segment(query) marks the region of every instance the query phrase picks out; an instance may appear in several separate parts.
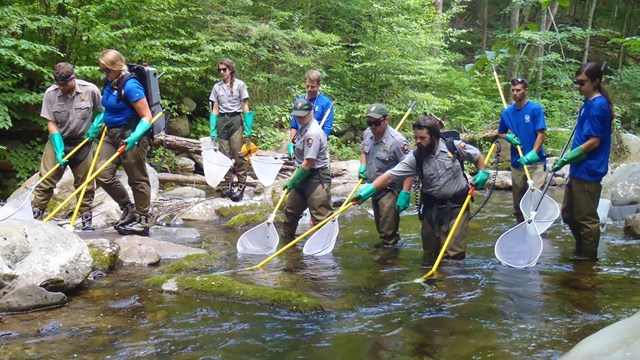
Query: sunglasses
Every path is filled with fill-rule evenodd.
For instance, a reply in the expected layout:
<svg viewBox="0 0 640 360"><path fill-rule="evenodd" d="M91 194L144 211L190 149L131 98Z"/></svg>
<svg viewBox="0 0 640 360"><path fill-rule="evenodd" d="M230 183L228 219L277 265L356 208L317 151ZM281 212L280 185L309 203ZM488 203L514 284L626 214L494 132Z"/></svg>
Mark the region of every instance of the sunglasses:
<svg viewBox="0 0 640 360"><path fill-rule="evenodd" d="M58 82L55 83L60 87L63 87L69 84L72 79L69 79L69 80Z"/></svg>
<svg viewBox="0 0 640 360"><path fill-rule="evenodd" d="M518 77L511 80L511 85L515 85L520 84L524 85L525 89L526 88L528 87L528 83L526 79Z"/></svg>
<svg viewBox="0 0 640 360"><path fill-rule="evenodd" d="M419 123L415 123L412 125L412 129L415 130L421 130L428 129L427 126L423 125Z"/></svg>
<svg viewBox="0 0 640 360"><path fill-rule="evenodd" d="M380 119L378 120L372 121L368 121L366 122L369 127L375 126L376 127L380 126L384 120Z"/></svg>
<svg viewBox="0 0 640 360"><path fill-rule="evenodd" d="M223 73L227 71L229 69L227 68L220 68L218 69L220 73Z"/></svg>
<svg viewBox="0 0 640 360"><path fill-rule="evenodd" d="M103 67L100 67L100 71L106 74L108 74L112 71L113 71L112 69Z"/></svg>
<svg viewBox="0 0 640 360"><path fill-rule="evenodd" d="M584 86L588 81L589 80L585 80L573 79L573 83L576 85L580 86Z"/></svg>

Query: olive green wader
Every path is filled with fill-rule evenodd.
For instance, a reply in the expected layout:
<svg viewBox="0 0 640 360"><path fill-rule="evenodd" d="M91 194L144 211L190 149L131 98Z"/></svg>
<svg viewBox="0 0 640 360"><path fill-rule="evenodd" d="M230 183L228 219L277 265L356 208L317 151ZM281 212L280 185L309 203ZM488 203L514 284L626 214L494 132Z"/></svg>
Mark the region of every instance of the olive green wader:
<svg viewBox="0 0 640 360"><path fill-rule="evenodd" d="M426 262L431 262L435 261L441 250L462 208L463 203L466 198L468 189L455 195L451 199L443 200L437 200L434 198L423 194L422 226L421 235L423 245L424 257ZM466 232L469 223L468 208L467 208L458 225L446 251L445 258L460 260L466 258Z"/></svg>
<svg viewBox="0 0 640 360"><path fill-rule="evenodd" d="M239 184L246 184L248 169L248 165L246 160L240 154L243 143L242 136L242 119L241 115L237 115L229 116L225 114L219 114L219 118L217 128L219 146L222 153L234 161L234 163L231 170L227 172L224 178L227 184L232 184L234 175L236 175Z"/></svg>
<svg viewBox="0 0 640 360"><path fill-rule="evenodd" d="M114 162L110 164L96 177L96 181L106 191L108 195L118 203L122 208L131 203L129 196L124 186L116 176L116 171L119 166L122 165L128 177L128 183L131 188L135 204L135 210L138 215L148 215L150 210L150 202L151 192L148 172L147 171L146 159L150 146L150 141L149 136L143 135L139 140L138 144L132 149L123 153ZM122 140L130 136L131 131L127 126L108 129L98 159L98 169L110 158L115 154L118 147L122 144Z"/></svg>
<svg viewBox="0 0 640 360"><path fill-rule="evenodd" d="M398 233L400 220L399 214L396 208L396 204L398 196L397 191L387 188L372 196L372 203L376 228L380 236L380 238L386 245L393 245L399 242L400 237Z"/></svg>
<svg viewBox="0 0 640 360"><path fill-rule="evenodd" d="M74 186L77 190L87 179L92 159L91 143L89 142L82 147L76 154L69 159L69 165L74 177ZM66 168L60 166L55 172L41 182L34 190L34 198L32 203L34 208L44 211L53 194L55 187L62 177ZM50 139L45 146L41 162L40 175L41 177L53 168L57 163L54 149ZM80 213L90 212L94 198L95 186L93 181L87 185L86 190L79 209ZM80 143L83 139L76 141L65 139L65 153L68 153Z"/></svg>
<svg viewBox="0 0 640 360"><path fill-rule="evenodd" d="M312 169L309 175L295 188L289 193L284 211L285 219L282 229L283 240L288 243L295 238L295 232L302 214L307 207L309 209L312 221L315 225L330 216L333 212L330 199L331 176L327 168L321 169Z"/></svg>
<svg viewBox="0 0 640 360"><path fill-rule="evenodd" d="M569 227L576 242L575 255L579 257L593 260L597 260L597 252L601 233L599 225L599 217L597 213L597 207L599 202L602 186L599 182L586 181L572 177L571 176L565 188L561 214L563 220Z"/></svg>
<svg viewBox="0 0 640 360"><path fill-rule="evenodd" d="M521 210L520 205L521 200L529 189L529 185L527 183L527 179L526 174L523 168L517 168L511 167L512 187L512 194L514 214L518 223L523 222L525 218ZM529 172L534 185L538 189L542 189L544 186L546 178L545 166L541 163L537 163L528 166Z"/></svg>

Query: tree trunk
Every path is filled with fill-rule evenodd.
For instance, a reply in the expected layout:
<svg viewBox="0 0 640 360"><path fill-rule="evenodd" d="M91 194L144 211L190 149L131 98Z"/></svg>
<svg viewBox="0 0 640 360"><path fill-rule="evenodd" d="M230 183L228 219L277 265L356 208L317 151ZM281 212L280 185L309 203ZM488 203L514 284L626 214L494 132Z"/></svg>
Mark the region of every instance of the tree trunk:
<svg viewBox="0 0 640 360"><path fill-rule="evenodd" d="M166 148L173 151L177 153L182 153L184 152L196 154L201 154L201 145L199 140L191 139L172 135L168 135L163 132L155 135L153 141L154 145Z"/></svg>
<svg viewBox="0 0 640 360"><path fill-rule="evenodd" d="M597 0L591 0L590 2L591 6L589 12L588 20L587 31L590 31L592 28L593 19L597 3ZM590 40L590 36L587 36L585 42L584 55L583 53L582 63L586 63L588 59L589 53Z"/></svg>
<svg viewBox="0 0 640 360"><path fill-rule="evenodd" d="M478 12L478 15L480 19L482 35L482 49L487 49L488 36L487 32L488 26L488 0L480 0L479 2L480 8Z"/></svg>
<svg viewBox="0 0 640 360"><path fill-rule="evenodd" d="M549 6L546 12L544 12L550 14L550 16L545 20L546 22L546 31L549 31L552 25L557 13L558 7L559 6L557 1L553 1Z"/></svg>
<svg viewBox="0 0 640 360"><path fill-rule="evenodd" d="M520 12L520 3L517 1L512 1L512 6L510 18L509 32L514 33L520 24L519 22ZM516 47L516 52L509 60L508 68L510 73L508 75L510 79L518 76L518 65L520 58L520 49Z"/></svg>
<svg viewBox="0 0 640 360"><path fill-rule="evenodd" d="M541 42L537 47L535 53L536 55L533 61L537 61L536 90L535 88L536 97L541 97L542 82L543 76L544 64L542 60L540 60L544 55L544 46ZM539 29L543 33L548 31L547 22L547 13L546 9L541 9Z"/></svg>

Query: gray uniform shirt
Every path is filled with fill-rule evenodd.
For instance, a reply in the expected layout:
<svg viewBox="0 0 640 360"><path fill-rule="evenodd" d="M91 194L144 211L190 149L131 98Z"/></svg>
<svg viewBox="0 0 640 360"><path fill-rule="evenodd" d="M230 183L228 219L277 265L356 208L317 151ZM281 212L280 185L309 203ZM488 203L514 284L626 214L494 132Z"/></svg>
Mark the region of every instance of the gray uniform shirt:
<svg viewBox="0 0 640 360"><path fill-rule="evenodd" d="M319 125L318 122L312 119L308 124L300 127L295 145L294 156L295 154L295 165L300 166L305 159L315 159L314 169L318 169L326 167L328 164L328 143L325 133Z"/></svg>
<svg viewBox="0 0 640 360"><path fill-rule="evenodd" d="M215 84L210 95L209 100L212 102L218 103L219 113L227 113L242 112L242 101L249 98L248 91L246 85L242 80L234 79L233 88L223 82L222 80Z"/></svg>
<svg viewBox="0 0 640 360"><path fill-rule="evenodd" d="M50 121L54 121L64 139L82 139L91 124L93 119L93 115L103 111L103 107L101 103L101 94L99 89L92 83L75 78L75 89L70 95L66 95L59 89L58 85L52 85L45 91L40 116Z"/></svg>
<svg viewBox="0 0 640 360"><path fill-rule="evenodd" d="M362 152L365 154L367 171L367 178L372 181L395 166L403 159L406 154L410 152L408 142L404 136L388 125L386 131L378 141L370 128L366 129L363 136L363 141L361 145ZM402 182L396 182L396 188Z"/></svg>
<svg viewBox="0 0 640 360"><path fill-rule="evenodd" d="M455 194L466 189L468 185L458 161L455 156L449 152L443 139L441 139L435 155L430 155L424 158L423 167L422 191L427 194L439 199L449 199ZM400 181L408 177L413 177L418 175L416 168L416 160L412 151L396 166L387 172L395 182ZM456 140L454 143L464 160L476 163L480 153L478 149L466 143Z"/></svg>

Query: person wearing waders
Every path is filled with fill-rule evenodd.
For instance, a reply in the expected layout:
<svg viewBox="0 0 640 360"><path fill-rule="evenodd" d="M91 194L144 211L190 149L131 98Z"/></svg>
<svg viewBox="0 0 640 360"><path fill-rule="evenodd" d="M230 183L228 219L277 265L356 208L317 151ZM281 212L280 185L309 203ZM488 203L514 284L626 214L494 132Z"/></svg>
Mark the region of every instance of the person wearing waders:
<svg viewBox="0 0 640 360"><path fill-rule="evenodd" d="M389 125L388 109L384 104L376 103L367 107L366 122L368 126L364 133L361 147L362 151L358 173L361 180L375 179L398 164L410 150L408 143L405 137ZM395 246L400 239L399 233L400 213L408 208L410 204L412 178L408 178L400 183L394 183L377 192L372 198L372 205L374 213L374 219L381 241L377 246Z"/></svg>
<svg viewBox="0 0 640 360"><path fill-rule="evenodd" d="M304 98L295 102L291 113L300 125L294 151L294 163L297 168L292 176L282 188L289 191L284 211L285 219L282 229L282 234L285 241L290 243L295 237L295 232L302 214L308 206L312 221L317 224L331 215L333 211L330 200L331 175L328 168L328 144L326 136L317 122L313 118L313 104Z"/></svg>
<svg viewBox="0 0 640 360"><path fill-rule="evenodd" d="M419 176L422 185L421 234L425 265L433 264L442 248L468 194L469 186L456 156L449 151L445 142L441 137L439 120L432 116L425 116L413 124L414 137L418 148L406 155L401 162L358 191L354 198L360 204L391 184L409 178ZM484 159L477 148L456 139L454 144L464 160L473 162L478 172L471 182L479 189L483 189L489 176L488 172L484 170L485 166ZM460 260L466 258L466 232L469 221L467 208L446 251L445 258Z"/></svg>
<svg viewBox="0 0 640 360"><path fill-rule="evenodd" d="M514 103L503 110L498 127L498 136L504 139L511 144L511 164L512 194L514 214L518 223L524 222L524 216L520 207L520 201L529 189L524 166L528 166L529 173L534 187L541 189L544 185L546 174L546 156L543 146L546 136L546 123L543 109L538 103L531 101L527 98L528 88L528 81L523 78L516 78L511 80L511 93ZM516 146L521 146L524 156L520 157Z"/></svg>
<svg viewBox="0 0 640 360"><path fill-rule="evenodd" d="M587 62L578 69L575 75L574 83L580 94L584 97L575 128L575 134L570 152L555 161L552 167L554 173L570 163L569 179L565 188L561 212L562 219L569 227L576 242L574 259L596 261L601 232L597 210L602 188L601 180L607 173L611 147L612 123L614 116L614 107L611 99L602 83L602 67L596 62Z"/></svg>
<svg viewBox="0 0 640 360"><path fill-rule="evenodd" d="M120 219L113 225L120 235L134 235L149 236L151 192L150 180L147 170L147 154L150 148L151 110L148 104L144 88L138 78L130 75L124 56L116 50L110 49L103 52L99 58L99 65L106 78L106 83L103 90L102 103L105 109L104 116L92 124L92 131L97 134L103 123L108 129L98 157L98 170L115 154L123 142L126 146L125 152L98 174L96 181L119 206L122 211ZM124 185L117 177L116 171L121 164L127 176L134 202L132 203Z"/></svg>
<svg viewBox="0 0 640 360"><path fill-rule="evenodd" d="M210 135L213 140L219 142L221 152L235 162L232 167L225 175L226 188L222 192L222 197L227 197L236 203L243 199L247 179L248 167L247 161L241 153L244 142L242 138L250 139L252 135L252 129L255 117L254 113L249 111L249 106L248 102L249 96L246 84L241 80L236 78L236 68L234 62L226 57L218 61L217 68L222 79L214 85L210 95L209 100L212 104L210 116ZM235 174L237 182L233 182Z"/></svg>
<svg viewBox="0 0 640 360"><path fill-rule="evenodd" d="M40 172L41 177L52 169L57 163L61 166L34 189L33 210L34 219L42 220L46 208L53 194L55 187L62 177L67 163L74 175L74 185L76 189L82 185L89 175L90 164L92 160L91 152L91 142L87 142L69 160L63 160L66 154L75 148L81 143L91 125L93 116L101 117L103 109L101 102L100 90L92 83L76 78L74 68L70 63L62 62L55 65L53 73L56 84L51 86L45 91L40 116L47 120L49 136L42 156ZM93 180L87 186L80 208L83 230L94 230L92 223L92 206L95 188Z"/></svg>

